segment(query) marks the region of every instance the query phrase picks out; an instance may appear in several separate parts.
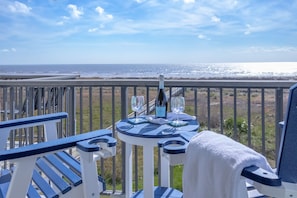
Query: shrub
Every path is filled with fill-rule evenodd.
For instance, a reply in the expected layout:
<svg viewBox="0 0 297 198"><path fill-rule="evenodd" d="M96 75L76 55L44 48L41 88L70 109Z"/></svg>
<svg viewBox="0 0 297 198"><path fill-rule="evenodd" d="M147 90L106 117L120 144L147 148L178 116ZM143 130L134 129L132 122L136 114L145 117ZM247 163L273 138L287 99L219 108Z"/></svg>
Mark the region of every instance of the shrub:
<svg viewBox="0 0 297 198"><path fill-rule="evenodd" d="M240 117L236 120L236 124L237 130L239 133L247 133L248 131L248 124L244 118ZM224 127L228 132L229 130L229 132L234 130L234 120L233 118L229 118L226 120L224 120Z"/></svg>

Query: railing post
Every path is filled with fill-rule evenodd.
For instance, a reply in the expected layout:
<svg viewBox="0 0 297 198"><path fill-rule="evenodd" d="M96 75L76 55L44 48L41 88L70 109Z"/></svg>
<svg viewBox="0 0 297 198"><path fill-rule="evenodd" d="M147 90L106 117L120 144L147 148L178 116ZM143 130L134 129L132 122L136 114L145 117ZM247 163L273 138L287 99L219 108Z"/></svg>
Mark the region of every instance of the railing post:
<svg viewBox="0 0 297 198"><path fill-rule="evenodd" d="M8 104L7 100L8 102L8 98L7 93L8 95L7 91L8 93L7 88L6 86L3 90L3 112L4 110L3 116L3 120L8 120L8 116L7 118L8 114L7 112L8 110Z"/></svg>
<svg viewBox="0 0 297 198"><path fill-rule="evenodd" d="M233 127L234 129L233 138L238 141L239 139L238 131L237 126L237 90L235 87L233 90L234 99L233 106L233 114L234 120Z"/></svg>
<svg viewBox="0 0 297 198"><path fill-rule="evenodd" d="M279 151L281 136L281 131L282 131L280 127L279 126L279 122L283 120L283 89L281 88L277 88L275 94L275 129L275 159L278 159L278 155Z"/></svg>
<svg viewBox="0 0 297 198"><path fill-rule="evenodd" d="M9 92L10 97L9 100L10 100L9 109L8 111L10 112L9 115L10 118L8 119L13 119L15 118L14 111L14 101L15 103L14 94L14 87L10 87ZM10 132L10 148L14 148L15 146L15 132L14 130L11 134Z"/></svg>
<svg viewBox="0 0 297 198"><path fill-rule="evenodd" d="M220 99L220 125L221 133L224 134L224 118L223 114L224 116L223 111L224 111L223 104L223 89L221 88L219 89Z"/></svg>
<svg viewBox="0 0 297 198"><path fill-rule="evenodd" d="M211 128L211 108L210 93L210 88L207 88L207 114L208 122L207 120L208 125L207 123L208 128L206 129L210 130Z"/></svg>
<svg viewBox="0 0 297 198"><path fill-rule="evenodd" d="M67 102L66 103L67 107L66 107L69 117L68 116L68 121L67 134L70 135L75 135L76 133L76 89L74 87L70 87L68 91L66 91L66 98Z"/></svg>
<svg viewBox="0 0 297 198"><path fill-rule="evenodd" d="M126 86L122 86L121 89L121 119L123 119L127 118L128 114L128 90ZM125 152L122 152L122 185L122 191L124 195L126 193L125 190L126 183L125 182L126 175L125 174L126 166L124 162L125 162L126 157ZM126 145L123 141L122 143L121 150L124 151L126 150Z"/></svg>
<svg viewBox="0 0 297 198"><path fill-rule="evenodd" d="M15 87L10 87L10 92L9 90L10 94L10 103L9 107L10 111L10 119L15 119L15 101L16 103L15 96L16 95L15 92L16 91Z"/></svg>
<svg viewBox="0 0 297 198"><path fill-rule="evenodd" d="M32 87L30 87L28 88L27 97L27 108L26 115L27 117L35 115L34 114L34 110L35 96L34 91L35 93L34 89L36 88ZM29 144L33 144L34 142L34 136L33 129L31 128L29 128Z"/></svg>

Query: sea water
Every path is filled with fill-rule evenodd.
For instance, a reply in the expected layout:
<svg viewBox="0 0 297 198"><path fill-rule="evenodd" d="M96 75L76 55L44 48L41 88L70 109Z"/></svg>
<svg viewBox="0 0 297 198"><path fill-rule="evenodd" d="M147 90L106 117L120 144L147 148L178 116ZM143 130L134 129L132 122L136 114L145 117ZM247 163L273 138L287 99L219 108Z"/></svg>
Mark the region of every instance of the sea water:
<svg viewBox="0 0 297 198"><path fill-rule="evenodd" d="M54 64L50 65L46 64L36 65L0 65L0 74L10 74L14 75L19 74L78 74L82 77L116 78L156 78L160 74L164 74L166 78L184 78L188 79L213 78L241 78L245 77L252 78L273 78L277 77L286 78L297 78L297 62L250 62L246 63L208 63L186 64Z"/></svg>

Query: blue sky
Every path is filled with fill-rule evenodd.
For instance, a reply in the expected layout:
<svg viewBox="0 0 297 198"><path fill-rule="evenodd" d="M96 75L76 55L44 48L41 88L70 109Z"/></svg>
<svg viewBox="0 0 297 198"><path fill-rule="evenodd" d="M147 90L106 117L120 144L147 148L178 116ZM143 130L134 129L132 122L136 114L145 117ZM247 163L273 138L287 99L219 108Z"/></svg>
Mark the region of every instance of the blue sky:
<svg viewBox="0 0 297 198"><path fill-rule="evenodd" d="M0 0L0 64L32 64L113 63L186 63L221 62L252 62L281 61L286 62L297 61L297 0L177 0L79 0L26 0L22 1Z"/></svg>

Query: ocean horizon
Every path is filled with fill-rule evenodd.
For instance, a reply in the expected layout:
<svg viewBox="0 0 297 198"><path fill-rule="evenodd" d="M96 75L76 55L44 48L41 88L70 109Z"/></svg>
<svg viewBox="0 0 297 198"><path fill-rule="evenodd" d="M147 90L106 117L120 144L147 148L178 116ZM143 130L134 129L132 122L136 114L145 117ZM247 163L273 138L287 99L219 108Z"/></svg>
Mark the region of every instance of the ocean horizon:
<svg viewBox="0 0 297 198"><path fill-rule="evenodd" d="M0 65L0 75L36 75L41 74L50 75L73 74L79 75L86 78L156 78L160 74L164 74L166 78L204 79L215 78L270 78L293 79L297 78L297 62L248 62L244 63L208 63L186 64L57 64L23 65Z"/></svg>

